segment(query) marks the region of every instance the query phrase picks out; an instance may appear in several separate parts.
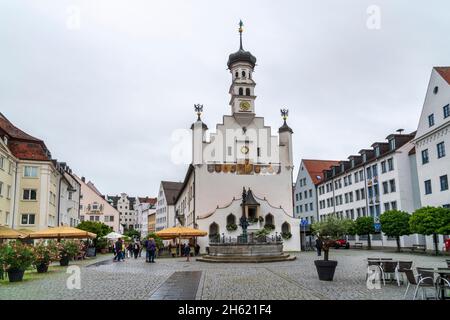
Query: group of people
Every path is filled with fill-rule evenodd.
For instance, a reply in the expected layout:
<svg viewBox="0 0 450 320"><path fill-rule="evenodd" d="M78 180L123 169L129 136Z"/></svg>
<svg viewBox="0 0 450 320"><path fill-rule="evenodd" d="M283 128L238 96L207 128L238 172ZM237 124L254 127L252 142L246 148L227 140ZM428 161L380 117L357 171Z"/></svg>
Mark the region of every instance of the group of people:
<svg viewBox="0 0 450 320"><path fill-rule="evenodd" d="M114 244L113 248L114 252L114 257L113 261L125 261L125 257L131 258L133 257L136 259L141 256L142 250L146 249L146 262L151 263L155 262L156 253L158 249L154 238L149 238L142 242L135 240L131 242L126 245L124 240L120 237ZM190 261L191 247L189 243L184 243L181 247L181 255L186 257L186 261ZM199 255L200 247L197 243L194 248L195 252L195 255ZM170 243L169 245L169 250L174 249ZM176 247L176 248L178 252L178 247Z"/></svg>
<svg viewBox="0 0 450 320"><path fill-rule="evenodd" d="M127 245L126 245L124 240L120 237L114 244L113 248L114 250L114 257L113 261L125 261L125 255L129 258L133 257L136 259L141 256L142 247L139 241L135 240Z"/></svg>

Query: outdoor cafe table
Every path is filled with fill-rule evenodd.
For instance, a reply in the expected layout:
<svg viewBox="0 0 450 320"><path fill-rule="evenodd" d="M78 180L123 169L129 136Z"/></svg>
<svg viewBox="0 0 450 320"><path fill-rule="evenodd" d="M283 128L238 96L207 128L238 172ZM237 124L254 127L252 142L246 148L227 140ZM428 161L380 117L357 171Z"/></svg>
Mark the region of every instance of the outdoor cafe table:
<svg viewBox="0 0 450 320"><path fill-rule="evenodd" d="M437 274L441 275L445 275L450 276L450 269L443 269L433 268L430 270ZM443 287L441 290L441 294L442 300L446 300L445 294L445 290Z"/></svg>

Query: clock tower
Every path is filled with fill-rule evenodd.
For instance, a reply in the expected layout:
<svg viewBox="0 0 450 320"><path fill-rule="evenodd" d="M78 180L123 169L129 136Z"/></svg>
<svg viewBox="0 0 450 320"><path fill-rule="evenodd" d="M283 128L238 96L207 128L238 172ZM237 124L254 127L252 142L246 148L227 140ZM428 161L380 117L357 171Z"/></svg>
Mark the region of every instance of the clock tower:
<svg viewBox="0 0 450 320"><path fill-rule="evenodd" d="M232 77L232 83L229 92L231 96L230 103L232 110L232 114L238 123L243 127L249 124L253 119L255 115L255 106L254 102L256 98L254 91L256 84L253 79L253 73L256 62L256 58L250 52L243 50L242 40L243 24L241 20L239 24L240 43L240 47L237 52L230 54L227 65Z"/></svg>

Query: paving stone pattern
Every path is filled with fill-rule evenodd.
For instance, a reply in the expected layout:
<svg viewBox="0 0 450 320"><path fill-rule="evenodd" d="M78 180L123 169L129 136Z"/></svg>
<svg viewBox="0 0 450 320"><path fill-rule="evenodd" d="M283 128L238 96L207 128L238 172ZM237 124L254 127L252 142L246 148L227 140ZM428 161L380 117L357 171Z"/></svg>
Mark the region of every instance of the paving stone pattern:
<svg viewBox="0 0 450 320"><path fill-rule="evenodd" d="M359 250L350 250L340 249L330 251L330 258L339 261L333 282L325 282L318 280L314 262L318 258L314 252L298 252L296 261L258 264L214 264L195 261L186 262L184 258L173 258L155 259L156 263L145 263L145 258L127 259L123 262L111 262L113 257L101 258L87 262L80 263L81 289L68 289L66 283L69 275L63 271L50 273L39 279L34 279L20 283L0 285L0 299L114 299L137 300L160 299L304 299L312 300L325 299L338 300L361 299L402 299L407 285L387 284L380 289L368 289L366 283L367 257L390 257L397 260L413 260L413 267L446 267L445 257L437 257L420 254L399 253ZM88 262L92 266L85 266Z"/></svg>

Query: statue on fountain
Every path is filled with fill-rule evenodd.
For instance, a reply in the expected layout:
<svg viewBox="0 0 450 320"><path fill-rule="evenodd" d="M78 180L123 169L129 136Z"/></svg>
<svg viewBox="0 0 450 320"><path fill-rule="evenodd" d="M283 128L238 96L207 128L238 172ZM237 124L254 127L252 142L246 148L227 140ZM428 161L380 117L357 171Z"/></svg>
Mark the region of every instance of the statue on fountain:
<svg viewBox="0 0 450 320"><path fill-rule="evenodd" d="M247 243L247 228L249 225L248 219L246 218L245 211L245 204L247 195L246 192L245 187L243 188L242 199L242 215L240 219L240 225L242 229L242 233L241 238L243 243Z"/></svg>

